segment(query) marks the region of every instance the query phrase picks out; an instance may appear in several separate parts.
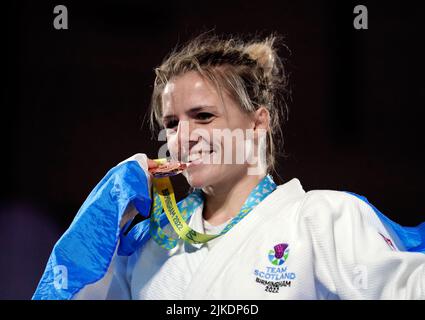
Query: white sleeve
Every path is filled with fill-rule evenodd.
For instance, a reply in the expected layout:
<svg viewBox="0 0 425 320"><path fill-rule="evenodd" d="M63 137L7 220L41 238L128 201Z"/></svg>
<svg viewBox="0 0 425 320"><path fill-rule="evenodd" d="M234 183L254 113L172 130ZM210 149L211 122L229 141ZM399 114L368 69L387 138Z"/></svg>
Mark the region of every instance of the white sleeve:
<svg viewBox="0 0 425 320"><path fill-rule="evenodd" d="M402 251L397 239L381 222L371 207L363 201L347 193L335 191L310 191L301 209L302 217L312 237L313 247L315 254L315 277L320 286L327 288L329 295L342 299L425 299L425 254Z"/></svg>

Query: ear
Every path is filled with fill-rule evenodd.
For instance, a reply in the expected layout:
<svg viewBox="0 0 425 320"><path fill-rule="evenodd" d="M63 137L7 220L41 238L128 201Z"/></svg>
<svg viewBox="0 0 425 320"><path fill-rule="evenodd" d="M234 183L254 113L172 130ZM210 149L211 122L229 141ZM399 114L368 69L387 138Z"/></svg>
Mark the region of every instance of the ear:
<svg viewBox="0 0 425 320"><path fill-rule="evenodd" d="M268 110L263 106L259 107L254 113L254 130L261 129L268 131L269 130L270 122L270 114Z"/></svg>

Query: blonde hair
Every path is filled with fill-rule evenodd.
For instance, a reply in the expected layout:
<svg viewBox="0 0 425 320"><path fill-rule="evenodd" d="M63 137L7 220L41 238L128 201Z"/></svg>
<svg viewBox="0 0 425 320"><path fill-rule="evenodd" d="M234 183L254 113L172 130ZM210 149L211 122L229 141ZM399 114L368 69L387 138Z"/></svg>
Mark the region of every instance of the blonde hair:
<svg viewBox="0 0 425 320"><path fill-rule="evenodd" d="M153 133L157 125L161 127L162 109L162 93L167 83L173 78L190 71L197 71L200 75L209 80L214 84L220 93L222 88L240 105L242 111L250 113L263 106L267 109L270 115L269 131L267 137L267 151L266 155L268 172L275 171L275 157L278 150L282 151L283 141L281 126L287 114L287 106L286 99L289 95L288 86L288 78L281 59L277 53L276 43L280 40L278 36L273 34L261 40L253 39L246 41L236 37L220 37L214 34L204 33L191 40L182 47L174 49L155 70L156 76L151 102L150 122Z"/></svg>

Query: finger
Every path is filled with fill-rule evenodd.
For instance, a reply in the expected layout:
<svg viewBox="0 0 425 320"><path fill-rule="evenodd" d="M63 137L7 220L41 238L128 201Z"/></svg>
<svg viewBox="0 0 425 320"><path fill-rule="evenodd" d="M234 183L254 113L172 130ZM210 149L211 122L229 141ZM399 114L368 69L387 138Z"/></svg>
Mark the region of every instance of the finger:
<svg viewBox="0 0 425 320"><path fill-rule="evenodd" d="M148 159L147 158L148 169L154 168L158 167L158 165L154 160Z"/></svg>

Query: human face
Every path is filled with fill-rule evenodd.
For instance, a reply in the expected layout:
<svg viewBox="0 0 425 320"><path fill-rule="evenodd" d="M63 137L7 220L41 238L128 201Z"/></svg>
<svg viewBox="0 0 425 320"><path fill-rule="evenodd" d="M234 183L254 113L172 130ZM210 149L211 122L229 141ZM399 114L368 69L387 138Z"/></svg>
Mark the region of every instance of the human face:
<svg viewBox="0 0 425 320"><path fill-rule="evenodd" d="M239 105L226 93L222 92L223 99L212 84L203 78L195 70L171 79L167 84L162 95L163 116L162 121L166 131L168 148L172 157L184 161L193 161L197 164L191 166L184 172L188 182L192 187L202 188L208 186L218 186L224 183L228 183L246 174L249 164L245 161L236 161L236 154L241 152L241 143L225 143L223 136L217 135L217 132L245 132L249 129L254 130L256 126L255 112L251 114L242 111ZM231 163L225 160L225 155L230 153L232 157Z"/></svg>

